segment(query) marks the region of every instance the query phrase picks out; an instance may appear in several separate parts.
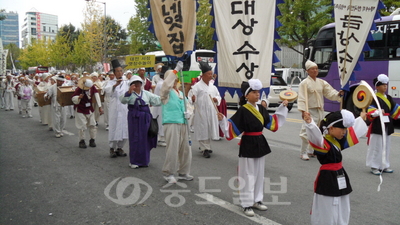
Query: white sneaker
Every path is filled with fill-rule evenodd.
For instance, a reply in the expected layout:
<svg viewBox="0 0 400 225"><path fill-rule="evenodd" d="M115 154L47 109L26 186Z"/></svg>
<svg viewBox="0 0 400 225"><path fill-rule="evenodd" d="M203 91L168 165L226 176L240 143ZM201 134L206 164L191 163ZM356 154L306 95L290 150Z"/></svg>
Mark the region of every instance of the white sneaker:
<svg viewBox="0 0 400 225"><path fill-rule="evenodd" d="M246 216L253 217L255 215L254 212L251 207L245 207L247 208L243 208L244 212L244 213Z"/></svg>
<svg viewBox="0 0 400 225"><path fill-rule="evenodd" d="M385 168L382 172L387 173L393 173L394 171L393 170L389 168Z"/></svg>
<svg viewBox="0 0 400 225"><path fill-rule="evenodd" d="M254 202L253 208L255 208L262 211L265 211L269 208L260 201L255 203Z"/></svg>
<svg viewBox="0 0 400 225"><path fill-rule="evenodd" d="M60 136L63 137L65 135L62 133L60 133Z"/></svg>
<svg viewBox="0 0 400 225"><path fill-rule="evenodd" d="M139 168L139 166L134 164L129 164L129 167L133 169Z"/></svg>
<svg viewBox="0 0 400 225"><path fill-rule="evenodd" d="M107 132L109 130L109 126L107 125L105 129Z"/></svg>
<svg viewBox="0 0 400 225"><path fill-rule="evenodd" d="M159 141L158 144L158 146L166 147L167 144L165 143L167 142Z"/></svg>
<svg viewBox="0 0 400 225"><path fill-rule="evenodd" d="M57 137L55 138L60 138L62 136L59 134L54 135Z"/></svg>
<svg viewBox="0 0 400 225"><path fill-rule="evenodd" d="M176 183L177 183L177 181L174 176L175 175L171 175L167 176L164 176L164 178L167 182L171 184Z"/></svg>
<svg viewBox="0 0 400 225"><path fill-rule="evenodd" d="M29 114L29 118L32 118L34 116L30 115Z"/></svg>
<svg viewBox="0 0 400 225"><path fill-rule="evenodd" d="M26 118L26 115L23 115L22 118Z"/></svg>
<svg viewBox="0 0 400 225"><path fill-rule="evenodd" d="M309 157L307 153L303 154L300 156L301 159L305 161L309 160Z"/></svg>
<svg viewBox="0 0 400 225"><path fill-rule="evenodd" d="M375 168L371 168L371 173L375 175L381 175L381 171L379 169Z"/></svg>
<svg viewBox="0 0 400 225"><path fill-rule="evenodd" d="M192 181L194 177L188 174L179 174L177 178L179 179L177 180L183 180Z"/></svg>

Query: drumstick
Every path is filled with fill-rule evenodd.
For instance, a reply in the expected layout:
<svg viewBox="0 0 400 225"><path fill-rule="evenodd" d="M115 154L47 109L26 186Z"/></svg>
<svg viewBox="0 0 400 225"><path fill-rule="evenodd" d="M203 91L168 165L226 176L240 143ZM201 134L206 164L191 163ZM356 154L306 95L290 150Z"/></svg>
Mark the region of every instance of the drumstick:
<svg viewBox="0 0 400 225"><path fill-rule="evenodd" d="M217 113L218 115L219 111L214 101L213 102L213 97L212 99L211 95L209 95L210 99L214 106Z"/></svg>

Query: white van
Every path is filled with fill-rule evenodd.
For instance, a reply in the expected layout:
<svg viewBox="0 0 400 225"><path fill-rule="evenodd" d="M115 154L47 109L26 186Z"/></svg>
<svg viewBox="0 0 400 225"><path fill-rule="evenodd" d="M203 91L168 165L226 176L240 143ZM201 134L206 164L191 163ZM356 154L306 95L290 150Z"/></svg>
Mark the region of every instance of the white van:
<svg viewBox="0 0 400 225"><path fill-rule="evenodd" d="M307 77L306 73L305 73L304 69L294 68L275 68L275 75L280 76L283 78L283 79L292 90L297 92L298 94L298 88L301 81Z"/></svg>

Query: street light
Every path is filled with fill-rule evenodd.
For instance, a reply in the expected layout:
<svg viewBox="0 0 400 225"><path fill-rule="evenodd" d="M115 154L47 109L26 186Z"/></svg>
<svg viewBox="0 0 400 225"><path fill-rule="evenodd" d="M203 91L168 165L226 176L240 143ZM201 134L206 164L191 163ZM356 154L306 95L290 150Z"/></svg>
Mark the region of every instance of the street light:
<svg viewBox="0 0 400 225"><path fill-rule="evenodd" d="M106 63L107 53L107 36L106 19L106 2L102 2L93 0L86 0L85 1L90 2L92 2L90 1L104 4L104 52L103 63Z"/></svg>

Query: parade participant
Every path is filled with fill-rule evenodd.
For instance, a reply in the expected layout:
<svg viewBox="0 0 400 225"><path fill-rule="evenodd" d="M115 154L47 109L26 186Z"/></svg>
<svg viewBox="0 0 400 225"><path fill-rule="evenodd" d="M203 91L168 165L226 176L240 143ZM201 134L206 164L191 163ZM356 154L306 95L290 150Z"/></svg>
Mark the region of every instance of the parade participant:
<svg viewBox="0 0 400 225"><path fill-rule="evenodd" d="M72 105L67 105L69 106L65 106L66 114L67 118L69 117L71 119L75 118L74 113L74 106ZM75 82L72 78L73 77L69 75L65 75L66 80L65 83L66 86L71 86L76 87L76 83ZM64 75L63 71L60 73Z"/></svg>
<svg viewBox="0 0 400 225"><path fill-rule="evenodd" d="M242 138L240 144L239 152L238 175L241 188L239 196L245 215L250 216L254 216L253 208L263 211L268 210L267 206L262 203L263 199L265 162L265 156L271 152L271 150L265 137L262 132L264 128L276 132L284 123L286 119L288 111L287 107L288 101L286 100L278 107L274 115L269 115L268 111L261 105L256 103L259 99L262 86L261 80L256 79L251 79L247 82L242 82L241 87L241 91L243 95L240 99L241 106L233 116L228 121L222 113L218 114L221 129L223 130L227 140L231 140L236 137L242 134Z"/></svg>
<svg viewBox="0 0 400 225"><path fill-rule="evenodd" d="M150 160L150 150L156 146L157 142L157 136L153 137L154 138L148 136L148 132L152 118L152 114L150 112L149 104L154 105L161 105L160 97L148 91L142 89L142 84L143 80L138 76L134 76L133 80L129 84L130 86L128 91L120 97L121 103L124 104L128 104L128 115L129 143L130 148L129 153L130 161L129 166L134 169L140 167L148 167Z"/></svg>
<svg viewBox="0 0 400 225"><path fill-rule="evenodd" d="M179 61L174 71L170 70L165 73L165 80L162 84L160 95L162 103L162 119L167 143L166 148L166 156L162 170L164 177L168 183L177 183L174 174L178 172L178 179L189 180L193 180L193 176L189 174L190 172L192 156L191 149L189 145L187 120L190 116L190 113L186 112L184 95L177 87L179 80L176 75L178 71L182 70L183 62ZM161 71L160 75L164 76ZM158 87L160 81L157 84Z"/></svg>
<svg viewBox="0 0 400 225"><path fill-rule="evenodd" d="M210 83L213 78L212 68L207 64L209 63L200 62L200 67L202 71L202 75L201 80L192 86L191 94L188 96L191 98L195 108L194 123L194 140L199 141L200 146L200 150L205 158L210 158L211 148L211 139L219 139L218 119L214 104L218 106L220 104L221 98L217 89L214 85Z"/></svg>
<svg viewBox="0 0 400 225"><path fill-rule="evenodd" d="M391 96L386 94L388 85L389 79L386 74L381 74L373 80L376 90L376 95L378 99L380 106L382 110L386 133L386 138L385 149L383 149L382 128L377 104L374 100L368 109L368 118L371 122L369 131L367 136L369 137L369 143L366 160L366 166L371 167L371 173L375 175L380 175L382 172L387 173L393 173L393 171L390 167L390 163L389 159L390 151L391 134L394 133L394 126L393 124L394 120L399 118L400 112L400 106L395 102ZM383 150L385 150L386 165L382 165Z"/></svg>
<svg viewBox="0 0 400 225"><path fill-rule="evenodd" d="M4 83L5 91L4 95L5 103L5 111L12 110L10 111L14 110L14 100L13 100L15 89L15 83L13 79L13 74L12 76L10 72L7 72L6 79Z"/></svg>
<svg viewBox="0 0 400 225"><path fill-rule="evenodd" d="M45 95L45 100L51 99L52 111L52 117L53 129L57 138L59 138L63 136L63 131L65 126L66 120L66 113L65 108L60 105L57 100L57 91L58 87L63 86L65 79L63 76L59 75L60 76L55 76L56 83L51 86L48 90L48 91Z"/></svg>
<svg viewBox="0 0 400 225"><path fill-rule="evenodd" d="M158 137L158 141L157 145L160 146L164 147L167 145L165 139L163 125L162 120L163 122L162 107L160 106L153 106L152 108L152 112L153 118L157 118L158 126L159 126ZM160 96L161 87L162 87L164 80L163 80L165 72L168 70L168 67L164 66L160 72L159 70L159 75L160 77L154 90L154 94Z"/></svg>
<svg viewBox="0 0 400 225"><path fill-rule="evenodd" d="M329 113L321 122L320 127L317 126L310 113L305 112L303 117L308 139L321 165L320 169L314 184L314 194L311 215L311 224L316 225L343 225L349 223L350 211L350 203L349 194L353 191L348 176L342 165L342 155L341 151L358 143L360 137L364 135L367 131L367 126L364 120L367 114L363 113L356 120L350 111L344 110Z"/></svg>
<svg viewBox="0 0 400 225"><path fill-rule="evenodd" d="M5 107L5 101L4 97L5 87L5 83L6 77L4 75L0 75L0 105L1 109L4 109Z"/></svg>
<svg viewBox="0 0 400 225"><path fill-rule="evenodd" d="M155 73L153 77L152 78L152 88L153 92L154 92L157 85L158 81L160 81L160 79L162 79L160 74L163 66L165 65L162 63L157 63L154 67Z"/></svg>
<svg viewBox="0 0 400 225"><path fill-rule="evenodd" d="M39 105L40 119L42 123L43 124L47 124L49 128L49 130L52 130L52 120L51 105L45 105L41 107ZM42 76L42 82L38 85L36 86L38 91L42 91L47 92L50 87L51 87L51 83L50 81L51 77L49 73L44 73Z"/></svg>
<svg viewBox="0 0 400 225"><path fill-rule="evenodd" d="M113 72L111 71L110 70L108 78L104 83L102 89L101 94L104 95L104 103L102 104L103 108L104 115L103 115L105 126L106 124L106 130L109 130L109 108L110 100L112 92L112 88L105 89L107 88L108 83L116 81L114 80L115 76Z"/></svg>
<svg viewBox="0 0 400 225"><path fill-rule="evenodd" d="M109 131L108 138L109 136L110 156L112 158L119 156L127 156L127 154L122 150L128 138L128 124L127 119L128 111L127 107L120 102L119 97L125 93L129 88L129 84L125 81L122 80L123 71L122 67L117 59L111 61L116 80L110 80L105 88L105 92L111 93L110 97L109 112L108 123L109 121Z"/></svg>
<svg viewBox="0 0 400 225"><path fill-rule="evenodd" d="M101 107L100 97L98 92L96 88L94 87L93 82L89 77L82 77L78 82L78 87L76 88L72 98L72 102L74 103L75 117L75 124L79 131L79 148L86 148L85 136L85 132L89 127L89 132L90 136L89 145L91 147L96 147L95 141L97 133L97 129L96 124L94 113L93 100L94 98L99 108L100 114L104 113Z"/></svg>
<svg viewBox="0 0 400 225"><path fill-rule="evenodd" d="M17 98L17 105L19 110L19 114L22 114L22 105L20 93L20 87L24 84L25 78L23 76L19 76L21 77L18 77L18 79L14 88L15 88L15 94Z"/></svg>
<svg viewBox="0 0 400 225"><path fill-rule="evenodd" d="M132 71L128 70L125 75L125 76L126 79L124 80L131 81L132 77L133 76Z"/></svg>
<svg viewBox="0 0 400 225"><path fill-rule="evenodd" d="M31 112L32 108L31 104L32 104L31 100L33 95L33 89L28 79L23 79L21 80L22 84L19 89L19 95L21 98L21 102L22 116L23 118L27 117L32 118L32 114Z"/></svg>
<svg viewBox="0 0 400 225"><path fill-rule="evenodd" d="M97 72L93 72L91 75L92 81L93 79L93 84L96 89L101 89L103 85L103 82L99 79L98 74ZM100 117L101 113L100 115L99 105L97 103L93 103L93 107L95 111L94 112L94 117L96 122L96 126L98 126L98 124Z"/></svg>
<svg viewBox="0 0 400 225"><path fill-rule="evenodd" d="M145 72L146 74L145 68L139 68L137 72L139 77L142 79L144 86L143 84L142 89L147 90L145 91L150 91L152 86L151 81L147 78L145 76Z"/></svg>
<svg viewBox="0 0 400 225"><path fill-rule="evenodd" d="M318 74L318 68L317 64L309 60L305 63L305 67L308 74L308 77L301 82L299 86L298 101L298 109L302 114L303 117L305 112L309 112L313 118L317 126L324 117L324 97L330 100L335 101L341 101L341 97L344 93L342 89L339 93L330 84L323 80L319 78L317 78ZM305 125L303 124L299 135L302 141L301 145L300 154L300 158L304 160L309 160L309 156L314 157L313 151L309 145L305 128Z"/></svg>

